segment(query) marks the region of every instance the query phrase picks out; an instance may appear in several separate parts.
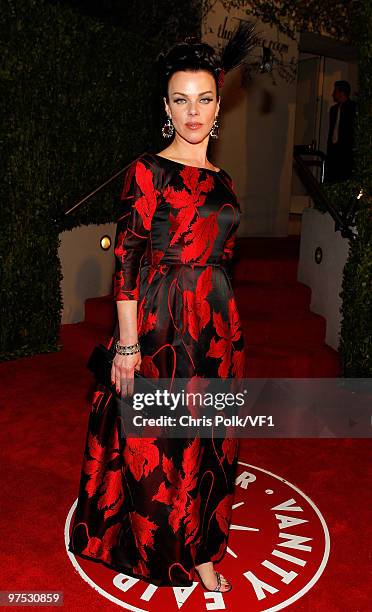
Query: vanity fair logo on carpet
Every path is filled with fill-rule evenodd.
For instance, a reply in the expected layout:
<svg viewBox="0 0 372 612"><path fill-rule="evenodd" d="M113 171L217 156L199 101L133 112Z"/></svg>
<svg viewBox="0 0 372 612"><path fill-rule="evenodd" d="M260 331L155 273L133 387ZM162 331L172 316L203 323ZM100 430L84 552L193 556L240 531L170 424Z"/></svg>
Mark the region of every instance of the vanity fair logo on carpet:
<svg viewBox="0 0 372 612"><path fill-rule="evenodd" d="M124 609L136 612L177 611L192 612L206 610L218 610L239 611L243 608L252 612L275 611L291 606L310 590L320 577L327 563L330 548L329 533L323 516L311 499L290 482L264 469L239 461L237 473L235 495L229 539L229 546L223 561L215 566L233 585L232 591L224 594L205 591L197 580L189 587L183 588L159 587L109 569L102 564L76 557L67 550L68 536L76 501L72 507L66 520L65 533L66 549L72 563L82 578L86 581L104 597Z"/></svg>

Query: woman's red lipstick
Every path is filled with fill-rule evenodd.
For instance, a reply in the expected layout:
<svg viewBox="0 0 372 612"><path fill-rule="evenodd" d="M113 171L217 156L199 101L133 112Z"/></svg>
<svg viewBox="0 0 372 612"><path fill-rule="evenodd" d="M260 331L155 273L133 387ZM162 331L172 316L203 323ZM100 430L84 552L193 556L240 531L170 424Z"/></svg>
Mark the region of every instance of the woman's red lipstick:
<svg viewBox="0 0 372 612"><path fill-rule="evenodd" d="M189 122L185 124L189 129L193 129L194 130L199 128L203 125L201 123L195 122Z"/></svg>

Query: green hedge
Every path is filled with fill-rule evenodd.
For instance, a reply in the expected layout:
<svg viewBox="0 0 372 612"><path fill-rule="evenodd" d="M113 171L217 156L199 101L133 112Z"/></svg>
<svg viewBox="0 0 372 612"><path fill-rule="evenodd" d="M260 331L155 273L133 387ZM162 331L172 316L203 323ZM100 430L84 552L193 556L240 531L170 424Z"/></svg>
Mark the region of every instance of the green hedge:
<svg viewBox="0 0 372 612"><path fill-rule="evenodd" d="M111 25L65 6L55 6L41 0L4 0L0 14L0 53L3 59L0 78L3 95L0 102L1 122L1 166L3 178L0 187L2 226L0 237L1 302L0 359L9 359L21 356L59 350L58 339L62 310L61 281L62 275L58 252L60 231L84 224L109 222L115 220L115 200L120 188L120 178L87 205L63 219L61 225L54 222L82 196L90 191L144 150L161 144L160 102L154 77L154 58L162 47L181 37L200 33L199 0L185 4L176 16L172 2L138 2L137 25L131 8L131 29ZM163 30L157 26L155 36L154 21L167 27Z"/></svg>
<svg viewBox="0 0 372 612"><path fill-rule="evenodd" d="M341 293L342 303L341 312L342 316L339 348L342 360L343 375L350 377L372 377L372 328L371 324L372 302L372 169L371 161L372 139L371 105L372 101L372 56L371 52L372 6L369 0L362 0L360 4L361 15L354 20L352 35L358 47L358 62L359 66L358 83L358 109L355 139L355 168L351 181L355 194L362 188L363 196L359 201L360 206L356 216L356 229L358 236L350 245L350 255L345 266ZM336 189L339 202L345 202L346 198L342 190L343 186L341 183Z"/></svg>

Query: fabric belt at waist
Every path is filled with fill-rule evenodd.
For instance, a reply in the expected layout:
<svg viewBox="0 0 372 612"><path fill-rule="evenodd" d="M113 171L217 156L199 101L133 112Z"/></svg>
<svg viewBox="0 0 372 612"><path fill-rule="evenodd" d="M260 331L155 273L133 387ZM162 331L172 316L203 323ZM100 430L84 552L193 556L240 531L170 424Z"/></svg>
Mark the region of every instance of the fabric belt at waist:
<svg viewBox="0 0 372 612"><path fill-rule="evenodd" d="M223 263L207 263L203 264L199 263L190 264L192 263L174 262L165 262L163 261L157 264L145 264L140 267L143 269L150 268L154 270L159 270L162 274L162 266L171 266L177 267L175 266L183 267L187 266L192 268L197 267L207 268L209 266L221 269L227 281L230 286L231 292L232 290L231 279L229 275L227 266Z"/></svg>

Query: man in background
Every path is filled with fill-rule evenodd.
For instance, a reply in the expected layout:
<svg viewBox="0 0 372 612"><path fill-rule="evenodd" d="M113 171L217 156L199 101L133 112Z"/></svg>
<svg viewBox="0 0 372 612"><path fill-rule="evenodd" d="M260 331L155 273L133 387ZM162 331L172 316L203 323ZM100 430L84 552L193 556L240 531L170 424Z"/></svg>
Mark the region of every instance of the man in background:
<svg viewBox="0 0 372 612"><path fill-rule="evenodd" d="M334 82L334 89L332 94L333 100L337 103L330 107L329 130L327 145L327 157L325 171L325 181L330 182L346 180L351 177L353 162L353 140L356 106L355 102L349 98L351 90L349 82L344 80L340 80Z"/></svg>

